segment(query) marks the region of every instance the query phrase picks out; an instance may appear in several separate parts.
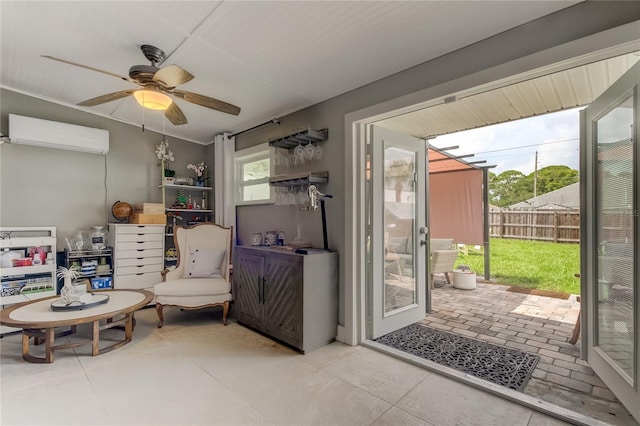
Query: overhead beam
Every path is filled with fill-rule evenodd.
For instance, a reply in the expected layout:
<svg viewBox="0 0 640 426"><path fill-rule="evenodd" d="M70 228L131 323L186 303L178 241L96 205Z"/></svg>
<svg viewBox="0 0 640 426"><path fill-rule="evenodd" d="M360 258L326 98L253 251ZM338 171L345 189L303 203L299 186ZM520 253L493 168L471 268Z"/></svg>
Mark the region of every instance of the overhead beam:
<svg viewBox="0 0 640 426"><path fill-rule="evenodd" d="M429 160L430 163L443 161L456 160L464 158L473 157L474 157L475 154L464 154L466 155L453 156L449 156L445 158L440 158L432 160Z"/></svg>
<svg viewBox="0 0 640 426"><path fill-rule="evenodd" d="M451 146L450 147L438 148L434 146L430 145L429 147L437 151L443 151L459 149L459 145Z"/></svg>

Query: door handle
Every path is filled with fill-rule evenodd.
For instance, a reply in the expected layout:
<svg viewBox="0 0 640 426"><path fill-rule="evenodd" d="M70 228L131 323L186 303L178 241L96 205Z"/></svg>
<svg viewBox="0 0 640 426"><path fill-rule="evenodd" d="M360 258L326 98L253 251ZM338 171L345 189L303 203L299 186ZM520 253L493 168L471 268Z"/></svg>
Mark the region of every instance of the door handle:
<svg viewBox="0 0 640 426"><path fill-rule="evenodd" d="M265 278L263 277L258 277L258 286L259 303L265 304L264 303L264 286Z"/></svg>
<svg viewBox="0 0 640 426"><path fill-rule="evenodd" d="M426 227L420 227L419 229L419 233L422 234L426 235L428 232L428 228Z"/></svg>
<svg viewBox="0 0 640 426"><path fill-rule="evenodd" d="M427 241L425 240L420 240L420 246L425 246L427 245Z"/></svg>
<svg viewBox="0 0 640 426"><path fill-rule="evenodd" d="M262 282L262 303L265 304L266 294L266 277L263 277Z"/></svg>

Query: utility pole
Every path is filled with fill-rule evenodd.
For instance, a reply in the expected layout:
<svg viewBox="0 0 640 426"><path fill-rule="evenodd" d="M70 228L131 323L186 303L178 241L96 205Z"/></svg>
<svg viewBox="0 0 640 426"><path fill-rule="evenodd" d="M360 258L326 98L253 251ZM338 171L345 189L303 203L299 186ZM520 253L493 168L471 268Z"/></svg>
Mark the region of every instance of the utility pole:
<svg viewBox="0 0 640 426"><path fill-rule="evenodd" d="M537 187L538 167L538 151L536 151L535 154L534 176L534 180L533 197L536 197L537 195Z"/></svg>

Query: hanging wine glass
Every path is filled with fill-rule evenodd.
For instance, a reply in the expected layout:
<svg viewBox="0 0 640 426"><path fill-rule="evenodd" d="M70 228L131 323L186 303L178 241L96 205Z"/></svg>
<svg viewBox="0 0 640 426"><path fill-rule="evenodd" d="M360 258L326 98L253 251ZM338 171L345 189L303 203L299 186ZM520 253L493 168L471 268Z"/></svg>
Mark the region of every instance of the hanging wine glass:
<svg viewBox="0 0 640 426"><path fill-rule="evenodd" d="M319 142L316 142L316 144L314 148L314 152L313 159L316 160L320 160L322 156L322 149L320 146Z"/></svg>
<svg viewBox="0 0 640 426"><path fill-rule="evenodd" d="M304 148L299 140L299 144L294 149L295 165L301 164L299 165L304 164L305 160L305 153Z"/></svg>
<svg viewBox="0 0 640 426"><path fill-rule="evenodd" d="M295 205L297 202L297 198L295 190L293 186L291 186L287 195L287 204L290 205Z"/></svg>
<svg viewBox="0 0 640 426"><path fill-rule="evenodd" d="M303 206L308 205L309 203L308 189L304 186L301 186L297 194L297 204Z"/></svg>
<svg viewBox="0 0 640 426"><path fill-rule="evenodd" d="M282 165L282 157L280 153L280 150L276 147L275 146L273 153L274 151L273 159L274 157L274 164L275 166L279 166Z"/></svg>
<svg viewBox="0 0 640 426"><path fill-rule="evenodd" d="M304 151L305 160L310 161L314 159L315 148L311 142L310 142L305 146Z"/></svg>
<svg viewBox="0 0 640 426"><path fill-rule="evenodd" d="M287 191L285 187L277 187L278 195L276 200L276 204L279 205L286 205L288 202Z"/></svg>

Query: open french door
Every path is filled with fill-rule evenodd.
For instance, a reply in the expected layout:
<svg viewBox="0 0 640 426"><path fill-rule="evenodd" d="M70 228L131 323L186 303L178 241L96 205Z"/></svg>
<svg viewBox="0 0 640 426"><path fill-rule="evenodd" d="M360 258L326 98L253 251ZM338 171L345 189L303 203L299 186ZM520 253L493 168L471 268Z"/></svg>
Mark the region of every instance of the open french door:
<svg viewBox="0 0 640 426"><path fill-rule="evenodd" d="M581 177L583 181L582 224L582 310L584 318L583 348L588 362L596 373L636 419L640 422L640 373L639 336L640 222L639 218L640 160L639 138L640 110L640 63L637 63L581 113Z"/></svg>
<svg viewBox="0 0 640 426"><path fill-rule="evenodd" d="M372 281L369 302L370 333L373 339L423 319L426 313L427 287L427 248L428 240L426 200L426 160L426 141L380 127L371 124L370 131L372 146L372 207L371 258L370 264Z"/></svg>

